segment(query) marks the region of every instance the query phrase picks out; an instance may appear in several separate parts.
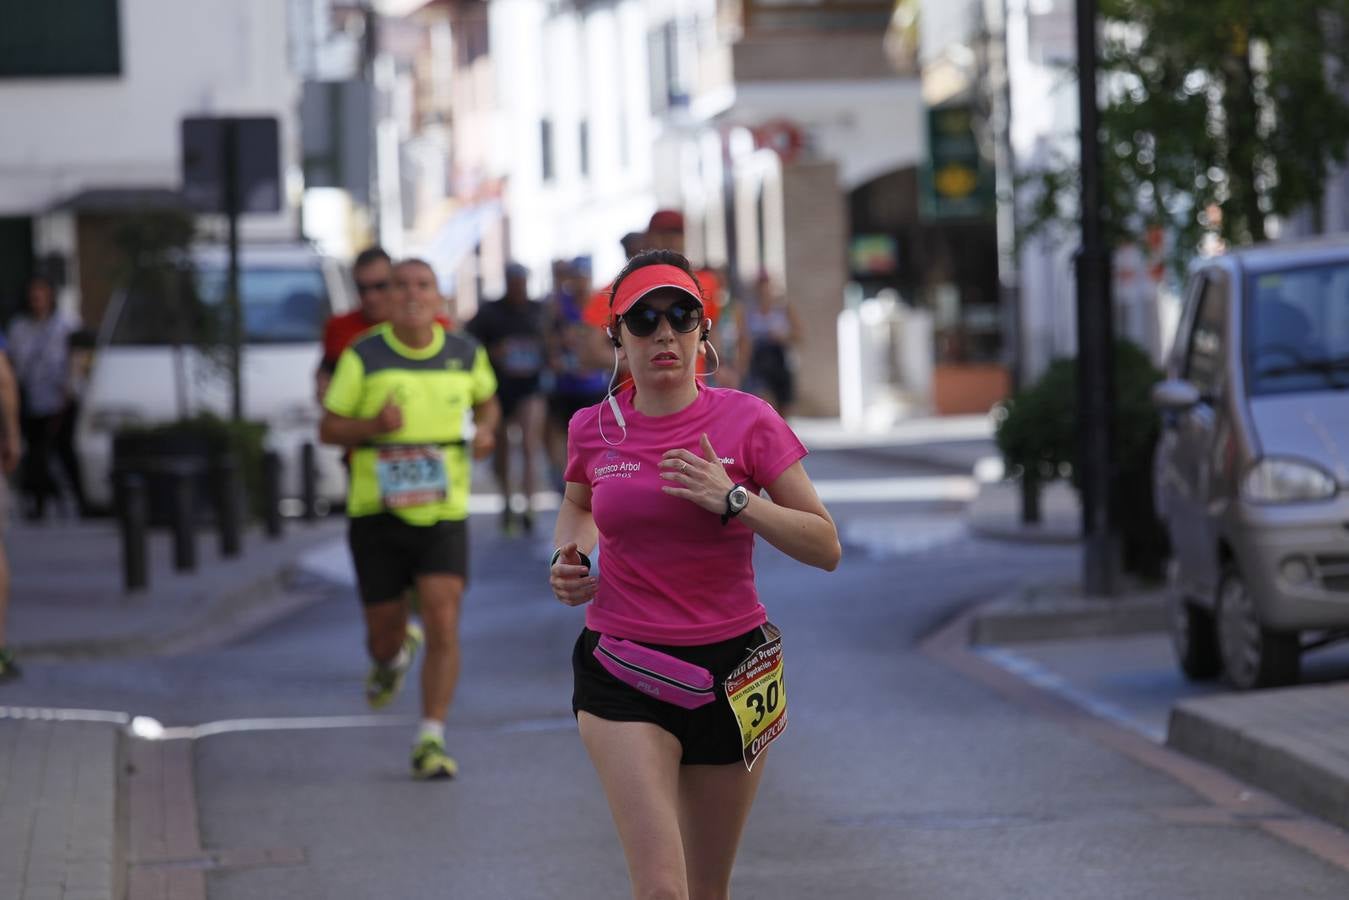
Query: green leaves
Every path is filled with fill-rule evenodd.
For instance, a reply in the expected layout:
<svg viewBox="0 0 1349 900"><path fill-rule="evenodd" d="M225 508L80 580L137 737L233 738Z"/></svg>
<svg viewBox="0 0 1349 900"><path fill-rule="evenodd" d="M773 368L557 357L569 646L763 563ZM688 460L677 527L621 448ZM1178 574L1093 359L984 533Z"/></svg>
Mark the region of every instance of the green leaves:
<svg viewBox="0 0 1349 900"><path fill-rule="evenodd" d="M1106 234L1116 244L1139 239L1151 225L1164 225L1176 238L1172 265L1181 270L1206 233L1215 233L1233 245L1264 239L1267 216L1286 216L1322 198L1329 164L1344 161L1349 143L1349 0L1101 0L1101 134ZM1030 188L1029 232L1076 218L1076 163L1055 162L1023 179Z"/></svg>

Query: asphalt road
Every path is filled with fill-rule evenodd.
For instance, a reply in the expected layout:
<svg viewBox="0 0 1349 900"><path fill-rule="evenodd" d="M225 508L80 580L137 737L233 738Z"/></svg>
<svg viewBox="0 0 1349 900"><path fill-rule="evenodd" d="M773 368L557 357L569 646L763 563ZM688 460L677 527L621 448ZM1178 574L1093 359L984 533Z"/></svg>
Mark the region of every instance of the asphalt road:
<svg viewBox="0 0 1349 900"><path fill-rule="evenodd" d="M767 758L768 771L743 845L734 883L737 898L1196 898L1343 897L1349 894L1349 873L1239 821L1184 815L1207 804L1195 791L1054 720L1036 715L920 653L918 643L962 610L1031 578L1060 577L1077 565L1073 549L979 542L966 536L959 522L964 488L946 472L836 451L814 455L808 466L822 488L865 499L830 503L845 541L845 561L836 574L805 569L765 546L756 557L761 595L784 635L792 725ZM211 869L206 878L211 900L266 898L616 898L628 895L623 861L604 802L571 720L569 655L582 615L551 600L544 579L549 537L503 539L487 517L474 524L474 580L464 613L464 675L448 737L462 774L454 783L416 784L406 775L416 691L406 691L387 714L370 720L360 694L365 668L356 602L349 589L326 588L305 612L241 644L178 659L34 666L11 703L128 710L190 731L201 844L254 862Z"/></svg>

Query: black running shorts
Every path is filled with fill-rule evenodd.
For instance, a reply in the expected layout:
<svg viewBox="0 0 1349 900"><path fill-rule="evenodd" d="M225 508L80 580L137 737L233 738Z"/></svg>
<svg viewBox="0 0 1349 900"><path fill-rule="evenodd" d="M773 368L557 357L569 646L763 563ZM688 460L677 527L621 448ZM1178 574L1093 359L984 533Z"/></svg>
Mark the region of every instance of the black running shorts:
<svg viewBox="0 0 1349 900"><path fill-rule="evenodd" d="M468 568L467 521L442 521L430 526L411 525L391 512L351 518L349 525L348 538L363 604L370 605L399 599L418 575L441 574L457 575L467 580Z"/></svg>
<svg viewBox="0 0 1349 900"><path fill-rule="evenodd" d="M683 747L681 765L709 765L744 764L739 727L724 693L724 679L750 652L764 642L763 630L756 628L738 637L714 644L692 646L644 645L708 669L714 675L716 700L693 711L650 697L612 676L593 656L600 634L586 627L576 642L573 654L574 687L573 713L584 711L605 720L652 722L674 735Z"/></svg>

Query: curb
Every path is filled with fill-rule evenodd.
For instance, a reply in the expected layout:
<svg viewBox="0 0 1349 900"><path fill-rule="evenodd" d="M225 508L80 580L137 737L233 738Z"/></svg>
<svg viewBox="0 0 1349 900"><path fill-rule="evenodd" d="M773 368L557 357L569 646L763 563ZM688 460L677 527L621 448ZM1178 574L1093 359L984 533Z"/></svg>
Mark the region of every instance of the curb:
<svg viewBox="0 0 1349 900"><path fill-rule="evenodd" d="M1277 796L1295 806L1342 827L1349 828L1349 759L1313 742L1287 734L1274 727L1260 727L1252 713L1252 704L1293 705L1300 700L1312 706L1329 692L1344 693L1344 686L1329 685L1268 691L1258 695L1222 696L1181 701L1171 711L1166 744L1171 748L1230 773ZM1325 732L1329 744L1335 723L1327 721Z"/></svg>
<svg viewBox="0 0 1349 900"><path fill-rule="evenodd" d="M974 516L967 516L967 522L971 533L980 538L1017 543L1052 544L1067 545L1079 543L1081 538L1075 531L1053 530L1053 526L1037 525L995 525L979 522Z"/></svg>
<svg viewBox="0 0 1349 900"><path fill-rule="evenodd" d="M250 635L323 599L326 590L343 585L291 558L265 572L252 572L220 590L203 595L199 612L167 628L134 637L89 638L16 644L16 651L26 659L37 661L85 661L127 657L172 656L216 647ZM339 537L314 535L296 548L296 558Z"/></svg>
<svg viewBox="0 0 1349 900"><path fill-rule="evenodd" d="M1055 594L1053 586L1026 589L983 605L976 611L970 623L970 643L975 644L1007 644L1033 641L1131 635L1167 630L1167 601L1160 591L1130 594L1118 599L1073 597L1074 588L1063 588Z"/></svg>

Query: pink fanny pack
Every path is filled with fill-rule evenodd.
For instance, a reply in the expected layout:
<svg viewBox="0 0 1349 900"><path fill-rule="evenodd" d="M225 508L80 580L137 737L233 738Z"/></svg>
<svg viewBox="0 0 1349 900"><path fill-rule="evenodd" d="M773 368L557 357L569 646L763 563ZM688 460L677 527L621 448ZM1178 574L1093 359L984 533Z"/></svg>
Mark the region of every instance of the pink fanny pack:
<svg viewBox="0 0 1349 900"><path fill-rule="evenodd" d="M707 669L633 642L602 635L593 655L611 675L638 690L660 700L688 709L696 709L715 700L713 675Z"/></svg>

